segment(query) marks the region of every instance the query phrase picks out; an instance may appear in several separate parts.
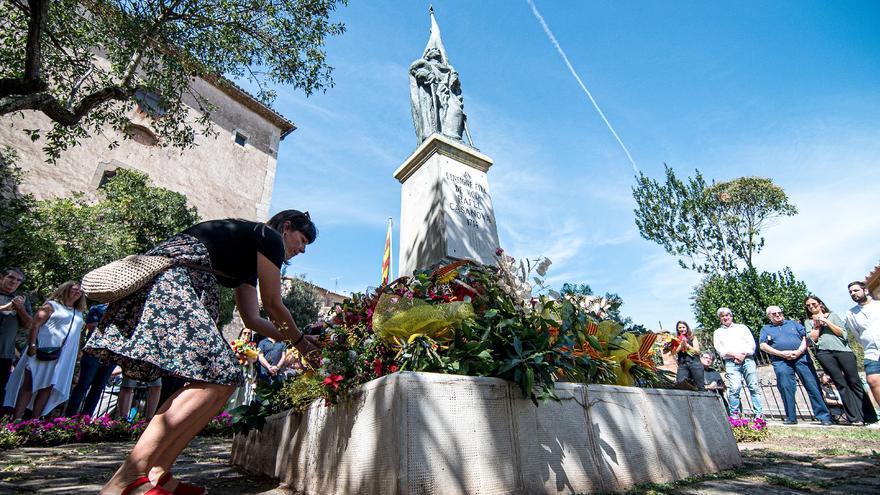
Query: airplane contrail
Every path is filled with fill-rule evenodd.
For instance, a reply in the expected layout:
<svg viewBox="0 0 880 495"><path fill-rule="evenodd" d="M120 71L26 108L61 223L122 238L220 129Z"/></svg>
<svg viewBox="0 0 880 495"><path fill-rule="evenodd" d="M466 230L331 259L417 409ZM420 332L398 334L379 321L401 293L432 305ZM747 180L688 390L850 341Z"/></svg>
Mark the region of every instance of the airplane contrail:
<svg viewBox="0 0 880 495"><path fill-rule="evenodd" d="M628 149L619 136L580 77L570 62L564 51L541 14L532 0L526 0L530 7L534 15L541 25L544 31L562 58L569 70L591 102L593 106L600 116L609 130L622 148L634 171L638 175L640 171Z"/></svg>

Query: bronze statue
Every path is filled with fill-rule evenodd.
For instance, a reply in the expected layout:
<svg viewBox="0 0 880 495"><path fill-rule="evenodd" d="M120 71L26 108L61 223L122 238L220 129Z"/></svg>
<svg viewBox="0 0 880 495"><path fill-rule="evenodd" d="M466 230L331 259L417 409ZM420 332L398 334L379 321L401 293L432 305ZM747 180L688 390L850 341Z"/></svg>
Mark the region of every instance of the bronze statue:
<svg viewBox="0 0 880 495"><path fill-rule="evenodd" d="M411 101L412 115L418 142L422 142L434 133L439 133L461 142L466 131L466 117L463 108L459 75L449 62L440 36L440 32L431 7L431 32L429 40L422 57L412 63L409 70L410 78Z"/></svg>

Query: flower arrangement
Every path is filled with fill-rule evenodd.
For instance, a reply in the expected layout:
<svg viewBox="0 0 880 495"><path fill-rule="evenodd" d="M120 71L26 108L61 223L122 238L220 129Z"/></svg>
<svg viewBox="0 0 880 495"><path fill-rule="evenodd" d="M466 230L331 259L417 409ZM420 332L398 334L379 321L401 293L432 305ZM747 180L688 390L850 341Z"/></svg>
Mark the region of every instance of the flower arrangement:
<svg viewBox="0 0 880 495"><path fill-rule="evenodd" d="M233 411L237 424L261 425L260 417L280 411L280 404L306 406L310 399L322 398L329 405L341 401L354 387L396 371L417 371L503 378L516 383L524 396L535 402L555 399L555 381L645 386L669 385L673 382L653 364L655 334L626 332L620 324L605 317L608 301L596 297L546 291L542 279L550 262L547 258L519 263L499 250L497 267L462 261L393 281L369 294L356 294L335 307L323 325L320 342L321 358L319 367L292 380L304 382L298 387L279 387L274 398L270 390L261 399ZM529 279L541 290L536 296Z"/></svg>
<svg viewBox="0 0 880 495"><path fill-rule="evenodd" d="M254 342L245 340L241 337L230 342L230 344L237 356L239 361L239 364L243 366L254 363L258 358L259 353Z"/></svg>
<svg viewBox="0 0 880 495"><path fill-rule="evenodd" d="M662 354L671 353L674 355L682 352L682 345L684 341L680 336L675 336L664 330L663 332L658 334L657 341L658 344L661 348ZM692 356L697 356L698 352L694 348L689 346L684 352Z"/></svg>
<svg viewBox="0 0 880 495"><path fill-rule="evenodd" d="M59 417L52 419L35 419L17 422L11 422L0 426L0 450L26 446L51 446L69 443L86 442L121 441L137 439L146 427L148 420L142 420L135 423L114 419L105 414L94 418L88 415L78 415L70 417ZM225 411L213 418L199 435L206 436L231 436L232 416Z"/></svg>
<svg viewBox="0 0 880 495"><path fill-rule="evenodd" d="M739 418L731 416L728 419L736 441L739 443L760 441L766 439L769 435L766 421L760 417L752 419L744 418Z"/></svg>

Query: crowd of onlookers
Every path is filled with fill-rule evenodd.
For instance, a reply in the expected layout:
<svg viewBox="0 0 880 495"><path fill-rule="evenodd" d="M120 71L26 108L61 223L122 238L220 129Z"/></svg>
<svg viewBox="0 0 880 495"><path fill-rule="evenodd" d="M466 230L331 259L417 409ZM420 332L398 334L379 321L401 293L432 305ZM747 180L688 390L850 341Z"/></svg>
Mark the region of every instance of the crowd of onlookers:
<svg viewBox="0 0 880 495"><path fill-rule="evenodd" d="M103 362L93 355L79 351L101 320L108 305L98 304L87 308L86 299L78 282L68 281L59 286L41 307L34 308L27 296L19 293L26 276L21 269L10 267L0 272L0 409L0 416L10 416L16 420L46 416L55 411L66 416L109 413L121 419L151 418L164 400L185 384L175 377L163 377L150 382L142 382L122 375L122 369L112 362ZM259 352L258 361L246 378L245 395L250 395L255 380L274 381L294 372L297 364L289 356L286 343L265 338L257 344ZM137 392L144 396L142 408L133 403ZM252 334L245 328L242 337L249 341ZM250 397L238 397L239 404Z"/></svg>
<svg viewBox="0 0 880 495"><path fill-rule="evenodd" d="M766 308L767 323L760 330L757 342L748 326L734 322L734 313L727 307L717 309L720 326L714 331L712 341L715 353L700 349L699 342L686 322L678 322L676 332L679 344L676 350L677 382L690 384L699 389L714 390L721 395L730 415L737 417L743 414L740 395L744 386L749 392L752 415L763 417L764 413L755 357L757 348L768 356L776 378L776 384L784 409L784 424L796 424L798 420L796 394L799 380L811 405L813 416L822 424L872 425L879 421L871 396L880 404L880 302L873 300L863 282L849 283L848 292L855 304L843 317L831 311L818 296L810 295L805 298L803 307L791 311L788 318L781 307L773 305ZM849 343L850 333L856 337L864 350L864 369L868 391L859 372L856 356ZM716 354L723 363L724 379L713 367ZM810 350L823 371L818 374Z"/></svg>

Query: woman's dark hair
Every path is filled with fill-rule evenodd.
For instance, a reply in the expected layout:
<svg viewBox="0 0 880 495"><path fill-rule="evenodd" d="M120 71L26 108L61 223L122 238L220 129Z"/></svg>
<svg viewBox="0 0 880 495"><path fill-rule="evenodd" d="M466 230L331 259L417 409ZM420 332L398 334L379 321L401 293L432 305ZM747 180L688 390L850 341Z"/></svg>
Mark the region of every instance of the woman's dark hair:
<svg viewBox="0 0 880 495"><path fill-rule="evenodd" d="M308 212L302 212L291 209L282 211L277 213L265 223L279 233L283 233L284 224L289 221L289 229L295 230L301 232L306 238L309 244L313 243L317 236L317 228L311 220Z"/></svg>
<svg viewBox="0 0 880 495"><path fill-rule="evenodd" d="M817 296L811 294L804 298L804 302L805 318L807 319L811 319L812 315L809 308L807 306L807 301L812 299L818 302L823 312L830 313L830 311L824 301Z"/></svg>
<svg viewBox="0 0 880 495"><path fill-rule="evenodd" d="M678 326L682 324L686 327L687 331L686 334L689 338L693 338L694 334L687 322L683 321L678 321L675 326L675 334L679 336Z"/></svg>

